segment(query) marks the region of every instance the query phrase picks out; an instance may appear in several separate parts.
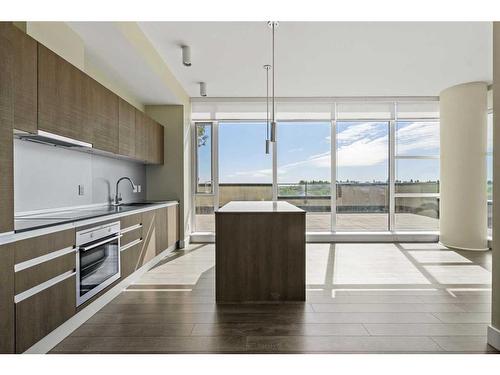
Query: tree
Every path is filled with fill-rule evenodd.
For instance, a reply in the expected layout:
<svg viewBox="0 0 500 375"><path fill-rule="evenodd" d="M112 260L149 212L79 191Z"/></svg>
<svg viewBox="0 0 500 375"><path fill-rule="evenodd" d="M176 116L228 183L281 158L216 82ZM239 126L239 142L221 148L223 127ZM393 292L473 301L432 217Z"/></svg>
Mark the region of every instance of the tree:
<svg viewBox="0 0 500 375"><path fill-rule="evenodd" d="M209 137L207 133L206 135L206 126L197 126L197 139L198 147L200 147L205 146L208 139Z"/></svg>

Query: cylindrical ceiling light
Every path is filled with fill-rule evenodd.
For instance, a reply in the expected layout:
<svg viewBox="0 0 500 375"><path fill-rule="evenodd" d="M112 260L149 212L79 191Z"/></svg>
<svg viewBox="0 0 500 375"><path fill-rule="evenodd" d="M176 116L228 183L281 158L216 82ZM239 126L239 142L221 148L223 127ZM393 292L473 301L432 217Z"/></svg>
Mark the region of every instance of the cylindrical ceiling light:
<svg viewBox="0 0 500 375"><path fill-rule="evenodd" d="M200 96L205 97L207 96L206 85L206 83L204 82L199 82L200 88Z"/></svg>
<svg viewBox="0 0 500 375"><path fill-rule="evenodd" d="M181 45L182 51L182 57L183 65L189 67L192 65L191 60L191 54L190 47L185 45L183 45L182 47Z"/></svg>
<svg viewBox="0 0 500 375"><path fill-rule="evenodd" d="M263 66L266 71L266 132L265 149L265 153L268 154L270 153L270 137L269 108L269 70L270 70L272 66L267 64Z"/></svg>
<svg viewBox="0 0 500 375"><path fill-rule="evenodd" d="M271 127L271 131L270 138L271 142L276 142L276 121L275 108L276 110L275 101L275 31L279 24L277 21L269 21L268 24L272 31L272 89L272 112Z"/></svg>

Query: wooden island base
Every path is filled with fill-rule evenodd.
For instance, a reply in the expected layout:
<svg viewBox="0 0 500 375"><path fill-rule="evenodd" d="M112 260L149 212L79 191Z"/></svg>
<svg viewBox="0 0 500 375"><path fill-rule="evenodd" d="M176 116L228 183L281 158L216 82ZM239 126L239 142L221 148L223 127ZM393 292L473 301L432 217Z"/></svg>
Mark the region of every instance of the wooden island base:
<svg viewBox="0 0 500 375"><path fill-rule="evenodd" d="M224 303L305 301L305 211L286 202L252 201L243 202L233 201L224 206L216 212L216 303Z"/></svg>

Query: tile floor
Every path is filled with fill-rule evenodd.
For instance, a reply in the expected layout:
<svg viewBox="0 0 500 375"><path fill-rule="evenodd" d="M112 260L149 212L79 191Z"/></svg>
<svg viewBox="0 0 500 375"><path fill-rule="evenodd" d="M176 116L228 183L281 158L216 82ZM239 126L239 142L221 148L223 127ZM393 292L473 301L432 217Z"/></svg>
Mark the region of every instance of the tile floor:
<svg viewBox="0 0 500 375"><path fill-rule="evenodd" d="M191 245L188 249L174 253L158 264L53 349L52 353L446 353L475 353L496 352L486 344L487 326L490 320L490 306L491 252L476 253L449 250L437 244L307 244L307 299L305 303L217 306L214 302L214 245Z"/></svg>

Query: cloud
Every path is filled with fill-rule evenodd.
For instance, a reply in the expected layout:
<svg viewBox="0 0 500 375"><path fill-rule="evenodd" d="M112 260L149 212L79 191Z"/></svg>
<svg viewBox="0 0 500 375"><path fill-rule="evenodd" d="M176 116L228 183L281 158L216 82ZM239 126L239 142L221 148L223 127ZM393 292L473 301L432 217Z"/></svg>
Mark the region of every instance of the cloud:
<svg viewBox="0 0 500 375"><path fill-rule="evenodd" d="M363 122L350 125L337 134L337 167L368 167L387 162L389 150L388 129L385 123L375 122ZM439 126L434 123L421 121L422 122L413 122L404 127L400 128L396 131L397 148L398 154L417 155L430 150L439 148ZM279 166L277 172L281 179L285 179L289 176L327 174L331 166L331 153L329 152L311 155L299 161ZM263 181L268 181L272 174L272 169L260 169L258 170L237 172L227 177L235 178L242 177ZM292 150L300 153L301 148ZM326 140L331 141L329 135Z"/></svg>
<svg viewBox="0 0 500 375"><path fill-rule="evenodd" d="M413 152L416 156L420 156L414 151L421 150L426 150L439 149L440 144L439 135L439 126L433 122L413 122L413 123L397 130L396 134L397 148L397 153L409 155Z"/></svg>

